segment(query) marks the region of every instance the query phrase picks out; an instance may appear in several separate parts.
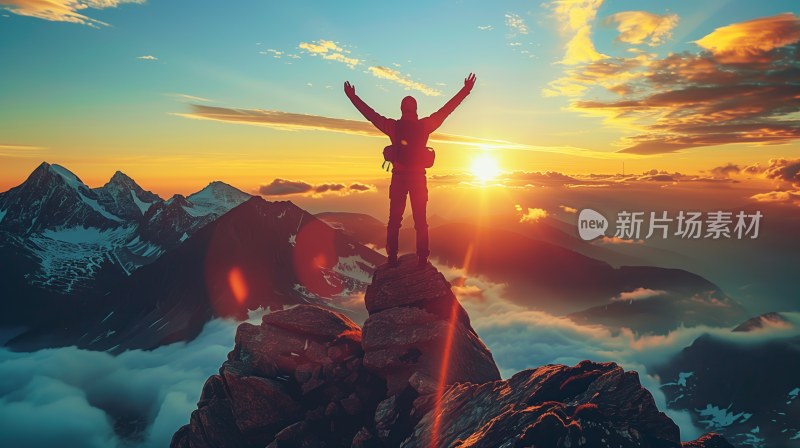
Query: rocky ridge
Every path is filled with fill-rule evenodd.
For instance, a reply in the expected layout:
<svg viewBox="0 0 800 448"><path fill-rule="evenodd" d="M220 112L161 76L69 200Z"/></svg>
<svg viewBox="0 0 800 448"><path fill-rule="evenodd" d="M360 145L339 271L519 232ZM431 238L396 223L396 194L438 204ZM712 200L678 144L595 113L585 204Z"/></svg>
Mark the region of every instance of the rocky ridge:
<svg viewBox="0 0 800 448"><path fill-rule="evenodd" d="M502 381L490 352L477 335L445 278L432 266L417 269L415 256L404 256L397 267L381 266L376 270L364 301L370 316L362 328L343 315L318 306L304 305L267 314L259 326L245 323L238 328L234 347L218 373L208 379L189 422L174 434L171 447L350 447L355 448L406 447L685 447L726 448L732 446L714 433L681 445L678 426L657 409L651 393L641 386L636 372L626 372L616 364L583 361L575 366L549 365L523 371Z"/></svg>

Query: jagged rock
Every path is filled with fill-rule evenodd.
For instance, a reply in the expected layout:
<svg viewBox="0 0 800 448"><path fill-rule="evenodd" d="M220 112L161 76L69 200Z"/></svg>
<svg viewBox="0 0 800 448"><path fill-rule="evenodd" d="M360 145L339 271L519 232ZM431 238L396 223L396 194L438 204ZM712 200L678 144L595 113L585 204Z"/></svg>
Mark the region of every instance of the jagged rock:
<svg viewBox="0 0 800 448"><path fill-rule="evenodd" d="M298 447L403 448L486 447L551 447L732 448L722 437L713 433L681 445L678 426L657 409L651 393L641 386L637 372L626 372L616 364L583 361L576 366L550 365L520 372L507 380L501 380L491 355L470 325L469 319L450 290L450 284L432 267L417 268L414 257L401 257L400 267L380 266L365 299L370 315L362 331L356 324L340 314L316 306L304 305L266 315L259 326L245 323L238 327L235 346L217 374L208 379L189 423L174 434L171 447ZM450 368L441 376L443 364Z"/></svg>
<svg viewBox="0 0 800 448"><path fill-rule="evenodd" d="M724 437L716 433L709 433L702 436L694 441L682 443L682 448L734 448Z"/></svg>
<svg viewBox="0 0 800 448"><path fill-rule="evenodd" d="M363 327L364 366L386 379L390 395L402 393L409 386L414 387L418 393L431 393L438 381L446 385L458 382L480 383L499 379L500 375L490 352L471 327L468 316L457 300L444 276L432 266L418 267L414 254L400 257L398 266L383 265L376 270L365 296L365 304L370 314ZM443 364L448 368L442 372Z"/></svg>
<svg viewBox="0 0 800 448"><path fill-rule="evenodd" d="M220 370L220 375L214 375L206 382L197 410L193 412L189 425L182 427L173 437L171 447L215 447L219 446L256 447L285 447L349 446L360 429L371 425L375 409L385 395L385 383L365 369L361 361L361 329L345 316L317 306L302 305L291 309L274 312L263 317L260 327L245 322L238 327L234 346Z"/></svg>
<svg viewBox="0 0 800 448"><path fill-rule="evenodd" d="M402 447L459 446L460 442L471 441L470 447L495 447L507 442L514 442L510 446L662 447L679 445L679 429L668 417L657 409L650 393L642 387L635 372L626 372L615 364L584 361L576 366L550 365L518 373L506 381L496 381L483 384L457 384L448 390L434 409L422 418Z"/></svg>

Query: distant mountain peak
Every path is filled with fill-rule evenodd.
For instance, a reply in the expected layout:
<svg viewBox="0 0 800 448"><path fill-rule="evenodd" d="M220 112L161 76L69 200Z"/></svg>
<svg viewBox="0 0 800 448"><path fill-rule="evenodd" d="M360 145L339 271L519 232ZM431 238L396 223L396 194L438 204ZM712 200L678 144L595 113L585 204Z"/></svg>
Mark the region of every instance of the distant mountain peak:
<svg viewBox="0 0 800 448"><path fill-rule="evenodd" d="M136 185L138 188L138 184L130 177L121 171L117 170L110 179L109 183L113 183L127 185Z"/></svg>
<svg viewBox="0 0 800 448"><path fill-rule="evenodd" d="M215 180L216 181L211 181L208 185L199 191L191 194L189 198L200 195L201 193L206 192L225 193L242 195L249 197L252 196L223 181Z"/></svg>
<svg viewBox="0 0 800 448"><path fill-rule="evenodd" d="M194 214L206 215L207 214L221 215L251 198L252 196L224 182L216 180L211 182L201 190L188 196L188 200L192 205Z"/></svg>
<svg viewBox="0 0 800 448"><path fill-rule="evenodd" d="M777 312L769 312L764 314L754 317L742 323L732 330L735 332L746 332L755 331L767 328L789 328L793 327L793 323L783 315Z"/></svg>
<svg viewBox="0 0 800 448"><path fill-rule="evenodd" d="M168 205L172 206L174 204L184 207L190 207L192 206L191 202L187 198L187 197L181 194L175 194L164 202Z"/></svg>
<svg viewBox="0 0 800 448"><path fill-rule="evenodd" d="M22 185L29 185L36 184L40 186L46 186L50 184L55 180L60 179L69 186L77 189L82 186L88 189L82 181L76 175L66 168L57 164L52 164L44 161L34 169L26 180Z"/></svg>
<svg viewBox="0 0 800 448"><path fill-rule="evenodd" d="M49 171L54 173L60 176L67 182L67 184L75 188L82 187L88 188L79 177L66 168L60 165L56 164L49 164Z"/></svg>

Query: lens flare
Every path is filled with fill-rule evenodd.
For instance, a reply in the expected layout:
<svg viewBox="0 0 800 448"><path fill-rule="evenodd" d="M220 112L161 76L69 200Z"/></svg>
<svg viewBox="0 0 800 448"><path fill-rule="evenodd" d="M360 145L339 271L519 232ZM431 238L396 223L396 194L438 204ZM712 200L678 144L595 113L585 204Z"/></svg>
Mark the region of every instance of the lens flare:
<svg viewBox="0 0 800 448"><path fill-rule="evenodd" d="M238 267L233 267L229 270L228 279L229 286L234 297L239 304L242 304L247 298L249 291L242 270Z"/></svg>
<svg viewBox="0 0 800 448"><path fill-rule="evenodd" d="M430 448L436 448L439 444L439 436L441 424L442 410L442 397L446 389L449 370L450 360L459 306L458 299L453 299L449 321L449 325L444 347L437 388L434 412L434 419L431 437Z"/></svg>

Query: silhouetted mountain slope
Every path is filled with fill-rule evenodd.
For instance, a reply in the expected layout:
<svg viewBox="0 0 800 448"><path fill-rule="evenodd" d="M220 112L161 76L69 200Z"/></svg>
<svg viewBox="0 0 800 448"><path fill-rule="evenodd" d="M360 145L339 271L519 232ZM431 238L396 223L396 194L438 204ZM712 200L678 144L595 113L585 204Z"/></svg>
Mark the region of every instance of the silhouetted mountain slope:
<svg viewBox="0 0 800 448"><path fill-rule="evenodd" d="M132 179L120 171L116 171L110 180L103 186L92 190L97 193L99 205L111 213L127 221L135 222L141 219L152 204L163 201L159 196L149 191L145 191Z"/></svg>
<svg viewBox="0 0 800 448"><path fill-rule="evenodd" d="M606 262L587 256L589 252L603 259L624 260L602 247L596 247L567 234L551 221L520 224L518 217L501 215L484 218L492 226L480 226L466 222L454 222L430 228L432 257L452 266L461 267L467 262L467 273L483 275L494 281L506 283L510 297L521 304L555 313L568 313L577 322L604 324L613 327L627 327L639 332L663 333L682 325L702 324L724 326L741 321L746 315L743 309L712 283L701 277L683 270L644 266L623 266L616 269ZM362 241L376 242L380 248L385 237L385 225L368 215L344 213L324 213L321 218L337 228L343 228ZM658 291L658 297L640 301L618 300L627 293L648 289ZM413 251L415 235L412 228L401 232L401 250ZM578 251L582 246L591 246Z"/></svg>
<svg viewBox="0 0 800 448"><path fill-rule="evenodd" d="M644 266L624 266L616 269L608 264L546 242L531 239L517 233L462 224L448 224L431 229L430 236L432 252L440 260L452 266L461 267L466 266L467 273L483 275L494 281L506 283L509 298L523 305L556 313L576 312L589 307L609 304L615 296L640 289L663 290L681 297L696 296L728 300L716 285L697 275L678 269L669 269Z"/></svg>
<svg viewBox="0 0 800 448"><path fill-rule="evenodd" d="M336 305L337 300L346 300L366 286L373 267L384 258L331 228L290 202L268 202L258 197L254 197L202 228L182 244L122 280L105 294L69 316L62 316L10 341L8 345L20 351L50 346L75 344L83 348L118 352L128 348L152 348L172 342L193 339L213 316L244 317L248 309L310 303Z"/></svg>
<svg viewBox="0 0 800 448"><path fill-rule="evenodd" d="M507 380L501 380L489 350L482 343L442 275L430 266L418 269L414 255L401 257L399 267L380 266L375 273L365 301L370 314L363 329L342 315L319 307L303 305L265 315L260 326L245 323L239 326L234 347L218 374L208 378L190 422L175 433L170 447L324 447L378 448L501 447L675 447L732 448L722 437L711 434L688 444L681 444L678 426L656 408L652 395L640 385L637 372L626 372L615 364L584 361L575 366L549 365L520 372Z"/></svg>
<svg viewBox="0 0 800 448"><path fill-rule="evenodd" d="M800 447L800 381L797 374L800 369L800 336L788 327L773 328L766 333L758 334L763 328L754 327L749 330L738 330L729 337L704 335L696 339L690 346L655 370L660 375L669 407L689 412L698 427L718 432L741 447ZM786 332L783 337L775 330ZM742 335L743 331L751 334Z"/></svg>
<svg viewBox="0 0 800 448"><path fill-rule="evenodd" d="M668 292L664 290L640 290L629 295L633 298L626 299L624 294L607 304L594 307L578 312L569 314L568 317L577 323L586 324L599 324L614 328L628 328L637 333L648 333L665 334L681 326L690 327L701 325L728 327L746 316L746 311L736 302L715 290L704 293L699 290L695 293L687 292Z"/></svg>
<svg viewBox="0 0 800 448"><path fill-rule="evenodd" d="M384 247L386 238L386 224L367 214L343 212L324 212L314 215L319 219L325 222L333 227L341 230L346 234L362 244L368 244L378 247Z"/></svg>
<svg viewBox="0 0 800 448"><path fill-rule="evenodd" d="M789 328L793 326L792 322L782 314L777 312L770 312L752 318L742 323L732 330L735 332L750 332L772 327L773 328Z"/></svg>

